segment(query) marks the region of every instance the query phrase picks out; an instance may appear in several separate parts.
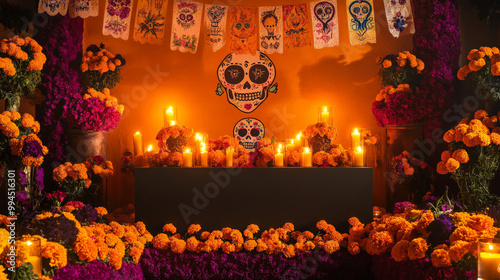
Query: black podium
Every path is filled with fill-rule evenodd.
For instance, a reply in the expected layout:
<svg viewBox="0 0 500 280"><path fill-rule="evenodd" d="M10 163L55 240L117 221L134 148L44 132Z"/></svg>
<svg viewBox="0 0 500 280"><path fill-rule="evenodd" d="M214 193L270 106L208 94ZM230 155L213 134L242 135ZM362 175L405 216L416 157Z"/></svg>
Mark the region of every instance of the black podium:
<svg viewBox="0 0 500 280"><path fill-rule="evenodd" d="M372 168L338 168L139 168L135 169L135 197L136 221L143 221L152 233L159 233L165 223L173 223L182 235L190 224L200 224L203 230L209 231L229 227L242 230L249 224L257 224L262 230L279 227L288 222L294 223L296 230L311 230L316 233L315 223L323 219L345 232L348 227L347 220L354 215L364 223L372 221L373 193L373 175Z"/></svg>

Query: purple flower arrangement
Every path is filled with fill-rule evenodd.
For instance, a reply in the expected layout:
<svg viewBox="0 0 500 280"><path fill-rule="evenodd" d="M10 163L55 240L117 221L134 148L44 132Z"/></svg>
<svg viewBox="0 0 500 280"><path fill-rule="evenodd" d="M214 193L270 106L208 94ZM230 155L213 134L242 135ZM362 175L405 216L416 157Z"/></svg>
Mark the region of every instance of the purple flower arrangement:
<svg viewBox="0 0 500 280"><path fill-rule="evenodd" d="M140 266L124 262L121 268L116 271L111 267L99 261L92 261L85 265L79 264L69 264L63 268L56 271L54 277L50 278L53 280L65 280L69 279L76 280L104 280L127 279L141 280L144 279L142 270Z"/></svg>

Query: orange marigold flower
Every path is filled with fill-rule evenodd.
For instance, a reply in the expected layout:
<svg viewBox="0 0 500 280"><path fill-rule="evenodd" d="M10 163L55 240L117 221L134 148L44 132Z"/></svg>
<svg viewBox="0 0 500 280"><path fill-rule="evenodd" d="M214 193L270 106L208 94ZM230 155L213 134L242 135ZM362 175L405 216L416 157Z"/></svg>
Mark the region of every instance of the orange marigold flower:
<svg viewBox="0 0 500 280"><path fill-rule="evenodd" d="M495 127L497 127L496 126L498 122L498 118L497 116L493 116L491 117L487 117L482 120L483 124L489 128L491 129Z"/></svg>
<svg viewBox="0 0 500 280"><path fill-rule="evenodd" d="M460 261L465 254L469 252L470 244L469 242L461 240L456 240L458 241L453 242L451 246L449 251L449 255L452 261L456 262Z"/></svg>
<svg viewBox="0 0 500 280"><path fill-rule="evenodd" d="M473 229L465 226L459 226L450 236L450 242L453 243L456 241L460 240L467 241L474 241L476 240L478 236L477 232Z"/></svg>
<svg viewBox="0 0 500 280"><path fill-rule="evenodd" d="M449 143L455 140L455 130L451 129L452 130L449 130L444 134L443 139L448 143Z"/></svg>
<svg viewBox="0 0 500 280"><path fill-rule="evenodd" d="M290 231L294 231L294 225L291 223L285 223L285 226L284 224L283 229L289 230Z"/></svg>
<svg viewBox="0 0 500 280"><path fill-rule="evenodd" d="M59 269L65 267L67 264L67 251L65 247L58 243L54 242L46 242L41 248L41 253L44 258L49 259L49 263L51 267L56 267Z"/></svg>
<svg viewBox="0 0 500 280"><path fill-rule="evenodd" d="M468 60L476 60L485 56L485 53L480 51L477 49L471 49L467 57Z"/></svg>
<svg viewBox="0 0 500 280"><path fill-rule="evenodd" d="M408 260L408 249L410 242L411 241L405 240L399 240L394 246L391 251L391 255L393 258L395 260L399 262L403 261Z"/></svg>
<svg viewBox="0 0 500 280"><path fill-rule="evenodd" d="M471 60L468 65L471 70L473 71L477 71L481 69L486 63L484 59L482 58L480 58L476 60Z"/></svg>
<svg viewBox="0 0 500 280"><path fill-rule="evenodd" d="M475 112L474 117L476 119L481 120L489 115L488 114L485 110L479 110Z"/></svg>
<svg viewBox="0 0 500 280"><path fill-rule="evenodd" d="M414 260L423 258L425 257L425 253L429 247L425 239L421 238L417 238L412 240L409 244L408 249L408 255L410 259L410 260Z"/></svg>
<svg viewBox="0 0 500 280"><path fill-rule="evenodd" d="M329 254L331 254L339 250L340 248L340 246L338 241L330 240L326 242L325 242L323 246L324 251Z"/></svg>
<svg viewBox="0 0 500 280"><path fill-rule="evenodd" d="M447 169L446 164L446 163L442 161L438 163L436 167L436 170L438 174L444 175L449 173Z"/></svg>
<svg viewBox="0 0 500 280"><path fill-rule="evenodd" d="M466 226L476 230L477 231L483 231L488 230L492 228L494 224L494 219L486 215L482 214L473 214L468 220Z"/></svg>
<svg viewBox="0 0 500 280"><path fill-rule="evenodd" d="M373 255L377 255L381 254L385 252L392 247L394 243L394 239L392 235L387 231L382 231L378 232L372 232L369 237L368 242L366 246L366 250L369 254Z"/></svg>
<svg viewBox="0 0 500 280"><path fill-rule="evenodd" d="M444 163L445 162L450 158L452 157L452 153L450 151L446 150L447 151L443 151L441 155L441 159Z"/></svg>
<svg viewBox="0 0 500 280"><path fill-rule="evenodd" d="M177 254L181 254L185 251L186 247L186 243L184 240L175 238L170 242L171 251Z"/></svg>
<svg viewBox="0 0 500 280"><path fill-rule="evenodd" d="M491 57L493 54L492 48L488 47L485 47L483 46L479 48L479 51L484 53L486 56Z"/></svg>
<svg viewBox="0 0 500 280"><path fill-rule="evenodd" d="M226 241L226 242L223 243L221 247L222 247L223 252L227 254L235 252L236 249L234 244L231 243Z"/></svg>
<svg viewBox="0 0 500 280"><path fill-rule="evenodd" d="M469 67L468 63L467 65L466 65L458 70L457 75L458 79L461 80L465 80L466 76L472 71Z"/></svg>
<svg viewBox="0 0 500 280"><path fill-rule="evenodd" d="M452 173L457 169L460 167L460 162L453 158L449 158L446 162L445 165L448 172Z"/></svg>
<svg viewBox="0 0 500 280"><path fill-rule="evenodd" d="M392 66L392 62L390 60L386 59L383 61L383 66L384 68L388 68Z"/></svg>
<svg viewBox="0 0 500 280"><path fill-rule="evenodd" d="M257 242L254 240L248 240L244 242L244 246L245 250L249 251L253 251L257 246Z"/></svg>
<svg viewBox="0 0 500 280"><path fill-rule="evenodd" d="M467 134L463 136L462 140L467 147L473 147L480 144L480 142L479 135L476 133L467 133Z"/></svg>
<svg viewBox="0 0 500 280"><path fill-rule="evenodd" d="M99 217L103 217L108 214L108 210L107 212L106 208L102 207L97 207L95 208L97 212Z"/></svg>
<svg viewBox="0 0 500 280"><path fill-rule="evenodd" d="M421 213L420 219L416 222L415 229L420 232L425 232L430 223L434 221L434 215L431 211L427 211L422 214Z"/></svg>
<svg viewBox="0 0 500 280"><path fill-rule="evenodd" d="M191 236L187 241L186 247L188 251L195 252L199 251L198 250L198 247L200 242L195 238L197 237Z"/></svg>
<svg viewBox="0 0 500 280"><path fill-rule="evenodd" d="M292 244L288 245L284 245L286 246L283 248L283 253L286 258L291 258L295 256L295 249L294 245L290 245Z"/></svg>
<svg viewBox="0 0 500 280"><path fill-rule="evenodd" d="M356 226L362 224L357 217L352 217L348 219L348 223L352 226Z"/></svg>
<svg viewBox="0 0 500 280"><path fill-rule="evenodd" d="M177 230L175 226L171 223L167 224L166 223L163 227L163 232L172 232L170 233L175 234Z"/></svg>
<svg viewBox="0 0 500 280"><path fill-rule="evenodd" d="M444 249L435 249L431 254L431 261L434 267L447 267L451 266L451 260L448 251Z"/></svg>
<svg viewBox="0 0 500 280"><path fill-rule="evenodd" d="M164 250L168 250L170 246L170 241L169 237L165 234L164 233L160 233L154 237L152 243L154 248Z"/></svg>
<svg viewBox="0 0 500 280"><path fill-rule="evenodd" d="M355 255L360 253L361 250L358 242L349 242L347 248L348 246L348 250L351 255Z"/></svg>
<svg viewBox="0 0 500 280"><path fill-rule="evenodd" d="M496 145L500 145L500 134L496 133L492 133L490 134L491 142Z"/></svg>
<svg viewBox="0 0 500 280"><path fill-rule="evenodd" d="M326 230L326 229L328 225L328 223L324 220L320 220L322 221L317 222L316 227L320 230Z"/></svg>
<svg viewBox="0 0 500 280"><path fill-rule="evenodd" d="M479 133L478 135L479 141L478 141L481 146L486 147L484 146L489 146L491 143L491 139L489 135L484 133Z"/></svg>
<svg viewBox="0 0 500 280"><path fill-rule="evenodd" d="M469 156L466 150L464 149L459 149L455 151L454 151L452 155L452 157L458 161L463 164L467 163L469 160Z"/></svg>
<svg viewBox="0 0 500 280"><path fill-rule="evenodd" d="M201 226L198 224L193 224L189 226L187 231L189 235L190 234L193 234L201 230Z"/></svg>

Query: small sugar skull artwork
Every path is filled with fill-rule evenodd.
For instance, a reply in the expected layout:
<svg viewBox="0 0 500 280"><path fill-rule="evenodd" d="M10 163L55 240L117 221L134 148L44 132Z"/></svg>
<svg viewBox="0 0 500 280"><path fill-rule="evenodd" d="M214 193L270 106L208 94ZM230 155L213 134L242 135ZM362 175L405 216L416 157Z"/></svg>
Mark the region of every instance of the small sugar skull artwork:
<svg viewBox="0 0 500 280"><path fill-rule="evenodd" d="M265 128L263 123L259 120L255 118L245 118L238 121L235 125L233 129L233 136L239 141L240 145L249 150L255 149L257 142L262 139L265 135Z"/></svg>
<svg viewBox="0 0 500 280"><path fill-rule="evenodd" d="M217 71L219 82L216 92L219 96L226 92L228 102L244 113L251 113L265 101L269 97L269 92L273 93L277 93L277 83L273 84L276 74L276 69L274 64L268 56L258 50L256 55L242 54L237 54L231 53L226 56L219 66Z"/></svg>

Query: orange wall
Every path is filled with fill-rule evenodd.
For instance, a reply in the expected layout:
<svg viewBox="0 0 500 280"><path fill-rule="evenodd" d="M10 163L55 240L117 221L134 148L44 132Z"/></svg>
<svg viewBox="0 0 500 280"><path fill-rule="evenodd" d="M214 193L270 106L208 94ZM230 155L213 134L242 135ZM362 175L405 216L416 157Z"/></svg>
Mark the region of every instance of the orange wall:
<svg viewBox="0 0 500 280"><path fill-rule="evenodd" d="M207 132L212 139L232 132L233 125L242 117L257 117L266 125L268 137L274 136L279 140L291 137L308 125L316 122L318 106L333 106L334 123L339 129L338 142L348 147L350 141L350 131L355 127L369 128L383 137L383 129L377 126L371 112L371 105L381 85L377 75L378 67L375 63L376 57L412 49L412 36L395 38L388 32L383 1L375 1L377 44L354 47L349 44L347 19L345 1L338 0L340 39L340 46L319 50L309 47L291 50L285 49L284 54L269 55L277 67L277 76L275 81L279 83L279 92L271 95L257 110L250 114L242 113L228 103L225 95L219 97L214 92L218 82L216 71L218 65L229 52L227 45L215 53L201 43L196 54L175 52L170 50L169 45L172 14L172 0L170 0L167 16L166 37L162 45L141 44L132 40L132 35L128 41L102 35L104 1L100 1L100 13L98 17L86 19L84 29L84 45L104 43L110 51L122 54L128 62L122 71L124 79L112 92L126 107L124 117L116 129L108 133L108 159L112 160L117 171L108 184L108 205L111 209L134 201L133 177L123 175L118 171L121 164L121 154L125 148L133 149L132 134L139 129L144 134L144 144L155 143L154 138L163 124L162 107L173 105L177 107L180 122L199 131ZM229 5L254 6L296 4L305 2L296 0L280 1L218 1L217 3ZM144 91L143 81L148 75L147 67L169 73L157 86ZM385 182L377 172L375 203L380 205L385 203ZM286 111L290 117L285 124L278 116ZM133 16L136 11L134 5Z"/></svg>

